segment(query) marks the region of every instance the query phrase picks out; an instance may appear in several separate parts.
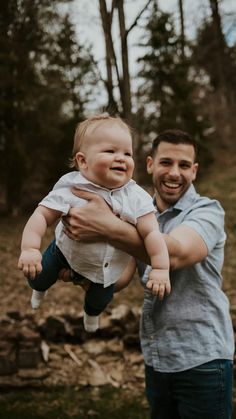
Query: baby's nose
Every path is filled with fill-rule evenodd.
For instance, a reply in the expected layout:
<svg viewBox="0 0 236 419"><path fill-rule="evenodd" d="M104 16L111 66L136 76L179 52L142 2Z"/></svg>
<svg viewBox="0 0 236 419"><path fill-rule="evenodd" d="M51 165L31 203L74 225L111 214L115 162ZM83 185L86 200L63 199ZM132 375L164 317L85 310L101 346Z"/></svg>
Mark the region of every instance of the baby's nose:
<svg viewBox="0 0 236 419"><path fill-rule="evenodd" d="M125 157L123 153L116 153L115 158L117 161L124 161Z"/></svg>

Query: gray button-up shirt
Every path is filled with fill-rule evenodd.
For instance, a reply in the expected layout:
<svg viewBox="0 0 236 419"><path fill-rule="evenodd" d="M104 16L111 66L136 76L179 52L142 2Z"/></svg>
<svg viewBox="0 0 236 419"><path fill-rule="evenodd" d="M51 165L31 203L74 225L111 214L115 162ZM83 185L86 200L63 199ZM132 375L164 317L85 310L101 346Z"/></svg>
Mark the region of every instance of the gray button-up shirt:
<svg viewBox="0 0 236 419"><path fill-rule="evenodd" d="M182 371L210 361L214 359L233 359L234 349L234 337L231 319L229 311L229 301L221 289L222 283L221 270L223 265L225 236L224 227L224 212L218 201L197 195L193 184L181 199L173 206L161 213L156 213L161 232L168 233L181 224L187 225L195 230L203 238L208 250L208 256L201 263L171 272L171 281L172 289L171 294L160 301L147 290L145 291L140 334L142 350L146 364L161 372L173 372ZM145 272L141 281L146 282Z"/></svg>

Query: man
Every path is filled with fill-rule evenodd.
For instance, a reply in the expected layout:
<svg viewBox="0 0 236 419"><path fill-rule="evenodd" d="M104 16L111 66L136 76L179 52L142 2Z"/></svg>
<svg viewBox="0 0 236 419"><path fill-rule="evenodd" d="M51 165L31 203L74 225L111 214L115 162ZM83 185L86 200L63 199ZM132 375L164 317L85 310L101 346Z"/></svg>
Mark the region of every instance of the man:
<svg viewBox="0 0 236 419"><path fill-rule="evenodd" d="M222 282L221 271L223 263L225 238L224 227L224 211L218 202L198 195L193 185L197 173L198 165L195 160L196 156L196 146L188 134L178 130L169 130L162 133L154 140L151 154L147 159L147 172L152 175L155 192L154 200L157 208L157 218L168 248L171 267L171 294L160 301L146 289L144 295L144 301L140 332L141 344L145 362L146 388L147 397L150 405L152 419L173 419L182 418L206 419L232 418L232 386L234 339L228 301L221 289ZM79 197L90 200L82 210L72 209L66 223L66 228L69 236L78 240L106 240L115 246L131 254L138 259L148 261L141 239L133 227L114 216L108 207L100 198L81 192ZM139 263L139 271L143 273L143 282L145 283L145 265Z"/></svg>

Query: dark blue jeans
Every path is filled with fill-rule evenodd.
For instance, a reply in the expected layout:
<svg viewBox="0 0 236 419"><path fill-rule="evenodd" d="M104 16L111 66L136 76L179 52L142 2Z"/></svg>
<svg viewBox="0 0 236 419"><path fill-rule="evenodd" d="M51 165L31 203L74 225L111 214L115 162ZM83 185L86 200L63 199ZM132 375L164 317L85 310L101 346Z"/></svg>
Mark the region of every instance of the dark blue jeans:
<svg viewBox="0 0 236 419"><path fill-rule="evenodd" d="M181 372L173 373L162 373L155 371L149 366L145 366L146 384L146 393L151 412L151 419L228 419L232 418L232 401L233 379L233 362L228 360L223 360L219 359L204 364L192 369Z"/></svg>
<svg viewBox="0 0 236 419"><path fill-rule="evenodd" d="M58 279L59 271L64 268L71 269L71 268L66 259L59 249L56 245L55 240L53 240L43 254L42 261L42 272L33 279L29 279L28 282L31 288L40 291L45 291L51 287ZM113 284L105 288L104 288L102 284L99 284L91 282L89 289L85 294L84 310L88 315L95 316L100 314L106 307L113 297L114 290L114 286Z"/></svg>

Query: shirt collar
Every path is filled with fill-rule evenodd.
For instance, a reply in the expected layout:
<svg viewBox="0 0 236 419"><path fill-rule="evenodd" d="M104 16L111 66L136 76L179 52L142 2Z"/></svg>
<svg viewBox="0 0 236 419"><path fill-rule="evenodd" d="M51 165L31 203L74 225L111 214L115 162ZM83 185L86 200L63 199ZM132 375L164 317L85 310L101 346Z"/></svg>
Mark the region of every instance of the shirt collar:
<svg viewBox="0 0 236 419"><path fill-rule="evenodd" d="M94 183L86 178L79 172L77 172L77 175L75 179L75 186L86 185L91 185L95 186L95 187L109 192L113 191L117 191L132 184L133 184L137 183L132 179L131 179L124 185L118 188L112 189L110 189L106 188Z"/></svg>
<svg viewBox="0 0 236 419"><path fill-rule="evenodd" d="M163 214L165 212L174 211L172 210L182 211L189 207L191 203L192 204L195 201L197 194L196 190L193 184L190 185L190 186L183 196L172 206L171 206L164 211L163 210ZM154 204L156 207L155 196L154 198Z"/></svg>

